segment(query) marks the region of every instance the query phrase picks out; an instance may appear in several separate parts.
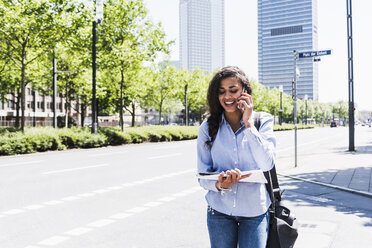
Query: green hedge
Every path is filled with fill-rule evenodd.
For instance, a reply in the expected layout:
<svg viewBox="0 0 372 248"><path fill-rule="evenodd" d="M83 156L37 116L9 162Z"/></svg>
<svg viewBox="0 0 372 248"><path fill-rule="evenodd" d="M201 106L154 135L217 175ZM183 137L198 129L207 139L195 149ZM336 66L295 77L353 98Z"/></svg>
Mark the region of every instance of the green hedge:
<svg viewBox="0 0 372 248"><path fill-rule="evenodd" d="M9 128L0 128L0 155L9 155L22 154L52 150L61 150L75 148L89 148L100 147L110 145L118 145L134 143L167 141L193 139L197 138L198 127L190 126L191 127L177 126L146 126L142 127L127 127L123 133L119 128L111 128L99 127L97 136L92 134L89 128L78 128L74 127L69 129L63 128L59 129L47 128L27 128L23 134L19 129Z"/></svg>
<svg viewBox="0 0 372 248"><path fill-rule="evenodd" d="M274 131L278 131L293 130L294 128L294 124L286 124L282 125L275 125L274 127ZM308 125L298 124L297 127L299 129L308 129L313 128L316 126L314 125Z"/></svg>

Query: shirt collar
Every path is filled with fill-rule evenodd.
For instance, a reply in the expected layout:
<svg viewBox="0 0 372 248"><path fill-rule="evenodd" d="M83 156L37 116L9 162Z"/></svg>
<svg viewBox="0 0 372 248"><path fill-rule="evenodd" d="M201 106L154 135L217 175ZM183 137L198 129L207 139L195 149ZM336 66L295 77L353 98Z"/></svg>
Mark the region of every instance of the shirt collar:
<svg viewBox="0 0 372 248"><path fill-rule="evenodd" d="M222 117L221 120L220 125L224 124L227 125L228 123L224 115L224 113L222 113ZM245 126L243 121L241 117L240 123L243 125L241 126Z"/></svg>

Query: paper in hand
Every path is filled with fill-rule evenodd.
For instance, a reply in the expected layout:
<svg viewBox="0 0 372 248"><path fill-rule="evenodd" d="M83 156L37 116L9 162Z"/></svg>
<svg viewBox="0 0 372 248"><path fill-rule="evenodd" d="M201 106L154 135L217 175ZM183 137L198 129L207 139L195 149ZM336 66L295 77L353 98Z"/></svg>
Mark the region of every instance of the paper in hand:
<svg viewBox="0 0 372 248"><path fill-rule="evenodd" d="M267 183L267 181L262 171L260 170L252 170L248 171L242 171L242 176L246 175L251 174L249 177L242 179L238 182L244 182L263 183ZM199 173L198 172L197 177L201 179L212 180L218 180L219 174L219 173L212 172L210 173Z"/></svg>

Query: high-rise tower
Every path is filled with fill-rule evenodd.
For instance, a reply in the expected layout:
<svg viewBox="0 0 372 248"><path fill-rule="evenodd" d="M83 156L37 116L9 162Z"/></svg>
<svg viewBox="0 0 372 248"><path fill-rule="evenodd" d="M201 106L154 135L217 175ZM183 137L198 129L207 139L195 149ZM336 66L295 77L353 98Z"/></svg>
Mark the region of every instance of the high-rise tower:
<svg viewBox="0 0 372 248"><path fill-rule="evenodd" d="M224 62L225 58L224 53L224 0L180 0L179 6L180 44L180 64L182 68L187 69L191 71L197 68L211 72L219 68L224 66Z"/></svg>
<svg viewBox="0 0 372 248"><path fill-rule="evenodd" d="M293 51L310 51L317 50L318 46L317 21L317 0L258 0L258 72L259 82L266 86L275 87L283 85L284 92L291 94L292 82L294 75L294 56ZM318 100L318 72L317 63L314 63L313 58L297 59L297 65L300 71L300 75L297 80L297 93L298 97L302 98L307 94L309 99Z"/></svg>

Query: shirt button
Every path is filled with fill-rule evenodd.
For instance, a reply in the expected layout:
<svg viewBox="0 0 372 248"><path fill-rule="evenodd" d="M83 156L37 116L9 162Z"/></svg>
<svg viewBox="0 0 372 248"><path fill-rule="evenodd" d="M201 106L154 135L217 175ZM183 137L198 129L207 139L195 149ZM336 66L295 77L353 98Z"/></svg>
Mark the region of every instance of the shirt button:
<svg viewBox="0 0 372 248"><path fill-rule="evenodd" d="M235 137L232 138L235 140Z"/></svg>
<svg viewBox="0 0 372 248"><path fill-rule="evenodd" d="M235 151L236 151L236 148L232 149Z"/></svg>
<svg viewBox="0 0 372 248"><path fill-rule="evenodd" d="M237 164L237 161L235 161L235 164Z"/></svg>

